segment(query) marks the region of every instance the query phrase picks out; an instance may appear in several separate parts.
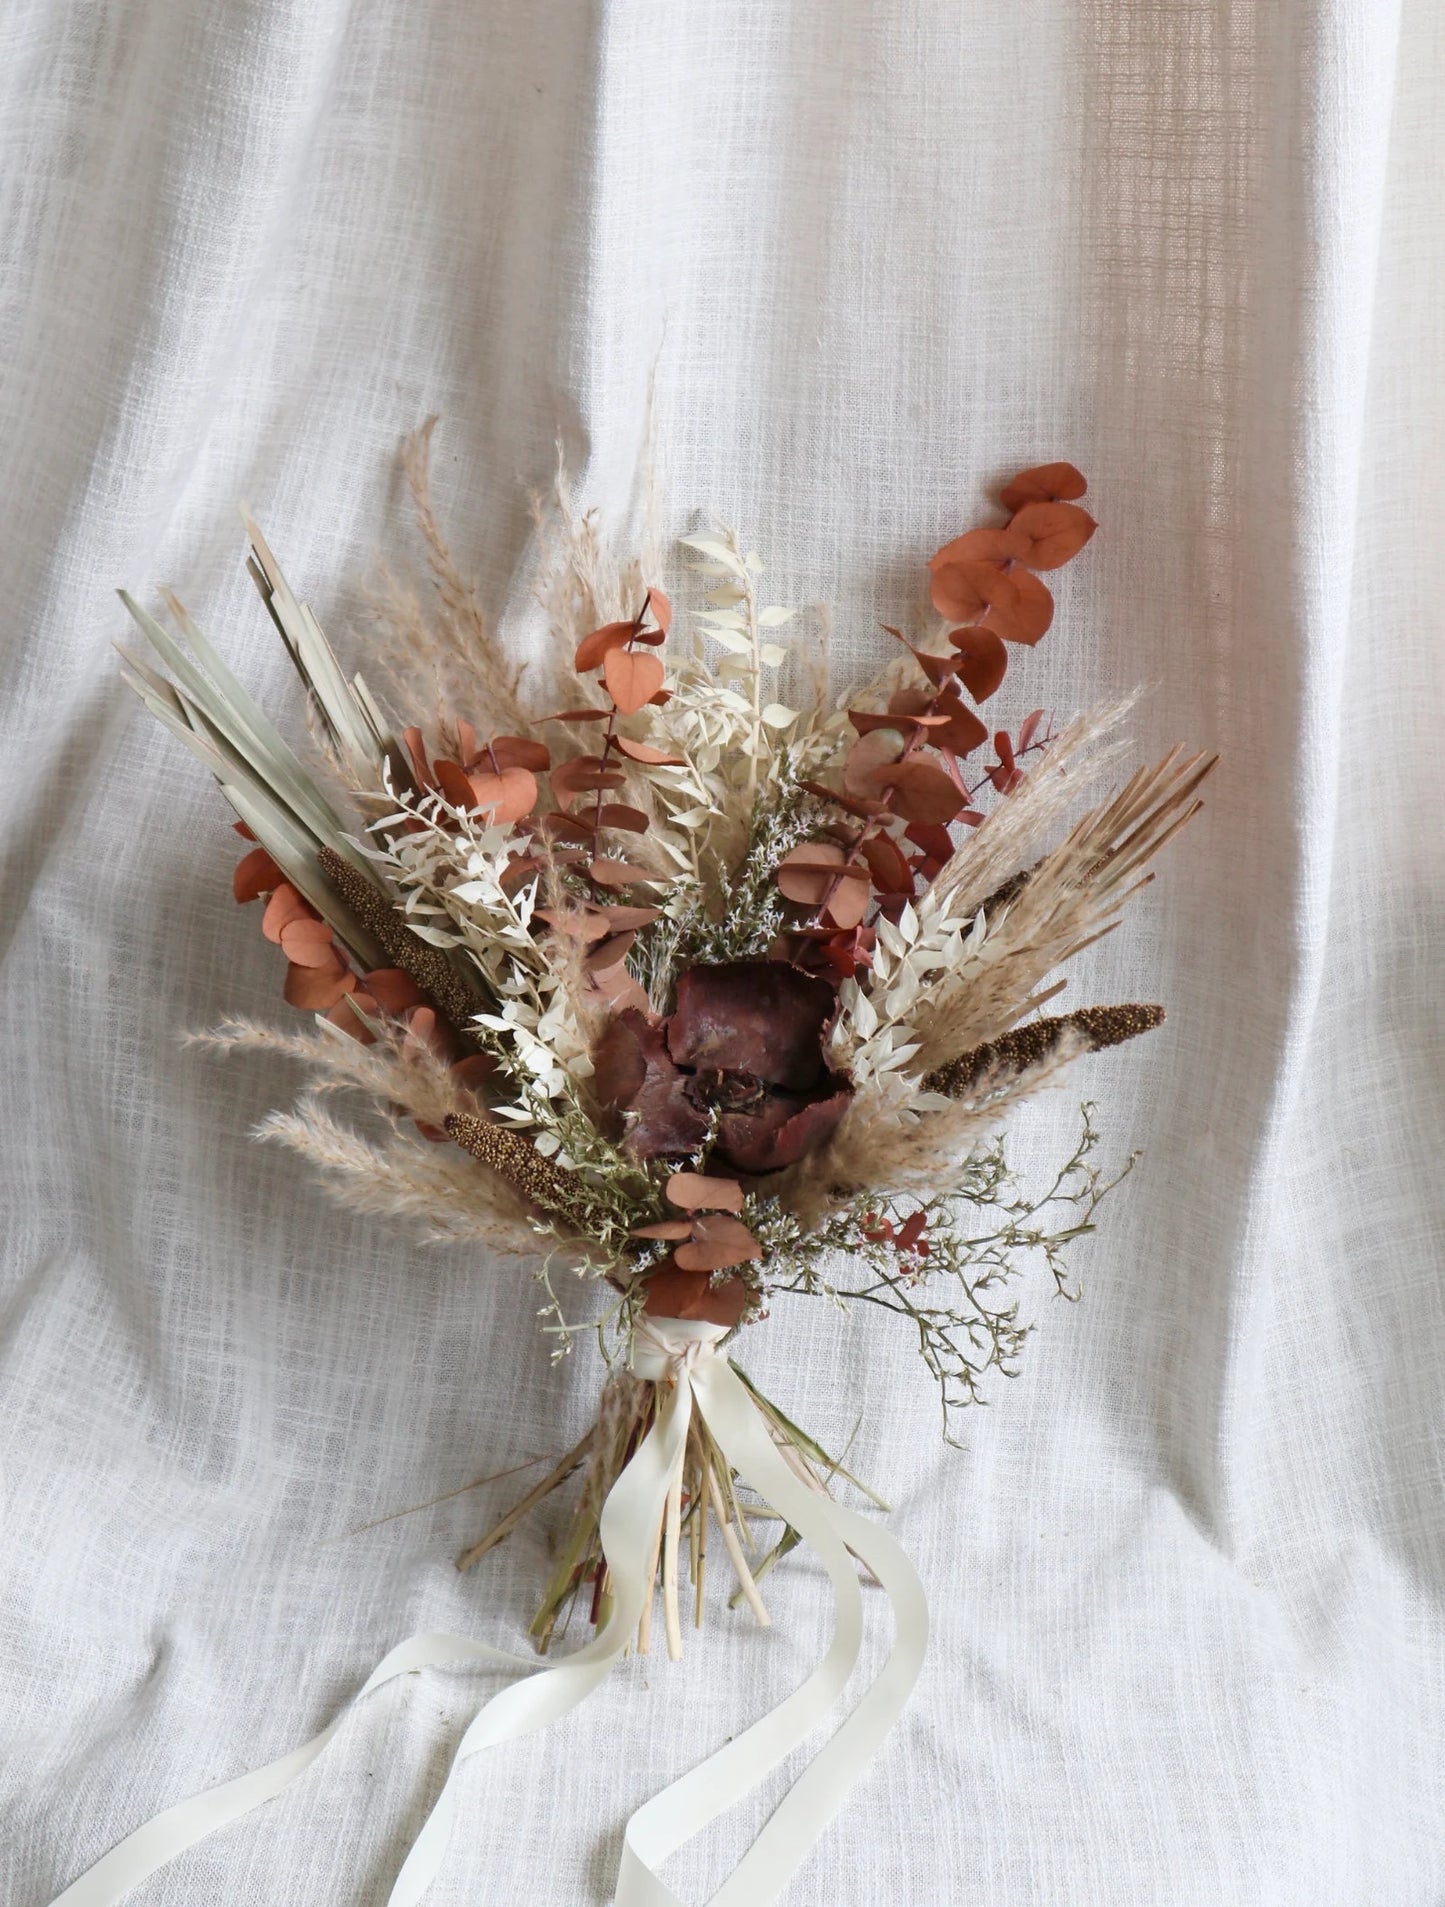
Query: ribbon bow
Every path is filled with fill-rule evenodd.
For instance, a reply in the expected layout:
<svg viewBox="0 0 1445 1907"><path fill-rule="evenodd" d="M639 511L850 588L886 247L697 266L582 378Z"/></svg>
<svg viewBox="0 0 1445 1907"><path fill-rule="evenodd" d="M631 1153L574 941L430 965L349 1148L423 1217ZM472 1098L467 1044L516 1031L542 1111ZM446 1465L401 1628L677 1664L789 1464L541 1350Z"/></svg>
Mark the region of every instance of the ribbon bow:
<svg viewBox="0 0 1445 1907"><path fill-rule="evenodd" d="M708 1321L656 1318L642 1311L634 1320L629 1364L634 1376L657 1383L677 1381L683 1374L693 1374L705 1358L712 1356L730 1327Z"/></svg>

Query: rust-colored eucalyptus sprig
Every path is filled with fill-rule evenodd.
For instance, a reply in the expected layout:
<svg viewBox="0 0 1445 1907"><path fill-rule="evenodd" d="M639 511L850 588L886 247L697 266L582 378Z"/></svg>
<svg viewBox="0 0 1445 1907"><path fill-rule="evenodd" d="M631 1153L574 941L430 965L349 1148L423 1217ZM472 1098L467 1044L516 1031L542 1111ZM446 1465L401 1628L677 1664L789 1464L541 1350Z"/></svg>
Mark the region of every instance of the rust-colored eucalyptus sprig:
<svg viewBox="0 0 1445 1907"><path fill-rule="evenodd" d="M992 734L996 758L972 786L961 765L989 739L990 729L960 691L980 705L998 692L1008 669L1008 643L1036 645L1052 623L1053 597L1037 572L1058 569L1082 549L1094 533L1094 520L1073 500L1085 494L1086 481L1071 464L1053 463L1022 472L1003 489L1002 501L1012 514L1004 527L970 530L942 547L929 561L933 605L958 626L947 631L948 652L917 648L895 628L884 628L910 652L927 686L896 690L884 710L849 710L858 737L844 761L842 790L809 781L806 788L863 825L850 830L843 824L789 852L776 871L783 896L811 913L798 932L818 943L815 956L839 975L853 974L868 958L870 910L895 914L955 853L949 825L978 826L984 817L972 804L985 787L1006 798L1022 781L1021 759L1046 749L1051 738L1041 709L1025 717L1016 742L1005 728Z"/></svg>
<svg viewBox="0 0 1445 1907"><path fill-rule="evenodd" d="M655 906L617 898L629 887L652 880L651 870L606 850L608 832L621 832L633 840L646 834L651 823L645 811L614 798L626 786L627 772L680 763L680 758L624 732L622 720L668 700L663 663L653 651L662 647L671 625L671 605L662 591L649 587L634 618L611 622L591 631L577 647L573 664L580 678L598 674L608 703L564 710L548 719L572 726L606 724L600 749L571 757L554 768L550 779L554 806L537 824L554 869L569 868L588 882L587 895L556 894L536 912L555 932L575 937L586 950L583 959L591 985L617 1007L641 1004L645 998L625 963L638 931L659 917Z"/></svg>

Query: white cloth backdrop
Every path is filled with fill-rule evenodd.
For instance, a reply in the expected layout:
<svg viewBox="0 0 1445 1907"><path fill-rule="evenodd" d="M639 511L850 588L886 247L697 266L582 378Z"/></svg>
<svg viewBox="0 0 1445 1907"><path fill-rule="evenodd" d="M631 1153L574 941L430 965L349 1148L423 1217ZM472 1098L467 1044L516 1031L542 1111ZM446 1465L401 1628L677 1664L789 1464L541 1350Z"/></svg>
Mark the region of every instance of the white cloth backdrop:
<svg viewBox="0 0 1445 1907"><path fill-rule="evenodd" d="M1445 494L1445 228L1438 146L1445 17L1431 0L721 0L410 0L9 0L0 19L3 794L4 1235L0 1898L38 1907L122 1833L177 1797L278 1754L316 1730L392 1642L419 1627L518 1641L554 1524L532 1527L465 1579L450 1560L514 1486L502 1483L363 1535L357 1527L575 1437L594 1394L587 1360L550 1370L527 1279L333 1209L303 1169L244 1135L286 1086L274 1068L183 1052L175 1035L233 1010L280 1015L278 961L227 896L234 837L196 767L129 702L112 665L116 585L176 584L254 684L294 710L294 685L242 569L235 499L249 497L326 626L344 631L375 551L407 557L394 451L419 417L440 410L439 500L494 612L526 628L529 487L546 479L559 430L598 501L626 491L654 364L669 523L716 510L765 552L782 599L834 602L843 659L877 655L876 621L918 593L920 561L1019 464L1066 455L1087 468L1102 532L1066 580L1060 626L1009 678L1008 704L1093 702L1142 681L1141 748L1182 738L1224 751L1210 808L1125 932L1093 954L1077 998L1166 1000L1168 1029L1089 1072L1112 1146L1149 1154L1083 1254L1084 1306L1025 1297L1041 1324L1022 1377L947 1450L907 1337L798 1303L749 1339L747 1361L836 1442L889 1494L938 1614L928 1687L789 1897L808 1904L1435 1907L1445 1899L1445 1531L1441 1460L1444 1037L1436 946L1445 917L1441 494ZM472 1773L437 1904L604 1902L627 1811L782 1695L822 1646L824 1580L806 1560L775 1578L773 1633L718 1621L678 1666L633 1661L571 1722ZM377 1907L488 1676L456 1672L387 1690L293 1792L148 1883L137 1907ZM1068 1094L1031 1116L1022 1156L1046 1159L1074 1118ZM727 1834L669 1870L696 1892L725 1869Z"/></svg>

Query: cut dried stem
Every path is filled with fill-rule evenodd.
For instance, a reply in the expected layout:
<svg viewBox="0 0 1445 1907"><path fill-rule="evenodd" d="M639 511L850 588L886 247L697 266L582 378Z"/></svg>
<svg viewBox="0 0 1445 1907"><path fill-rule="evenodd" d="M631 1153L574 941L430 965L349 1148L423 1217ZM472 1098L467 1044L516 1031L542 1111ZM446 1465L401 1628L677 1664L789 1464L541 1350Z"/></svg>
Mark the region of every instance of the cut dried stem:
<svg viewBox="0 0 1445 1907"><path fill-rule="evenodd" d="M750 1608L760 1627L771 1627L771 1619L762 1599L731 1520L720 1511L719 1518L724 1543L739 1582L739 1592ZM716 1473L712 1474L712 1486L721 1503L722 1493L718 1486Z"/></svg>
<svg viewBox="0 0 1445 1907"><path fill-rule="evenodd" d="M667 1499L662 1556L664 1614L669 1659L681 1660L682 1648L678 1583L678 1553L680 1541L682 1488L684 1463L680 1459L672 1477Z"/></svg>
<svg viewBox="0 0 1445 1907"><path fill-rule="evenodd" d="M703 1619L709 1509L711 1501L711 1468L705 1464L698 1464L698 1490L693 1518L694 1540L693 1568L694 1596L694 1627L701 1629Z"/></svg>
<svg viewBox="0 0 1445 1907"><path fill-rule="evenodd" d="M646 1594L638 1629L637 1650L640 1655L650 1654L650 1643L657 1578L665 1525L665 1519L661 1519L658 1524L651 1550L646 1577Z"/></svg>
<svg viewBox="0 0 1445 1907"><path fill-rule="evenodd" d="M595 1424L545 1478L522 1498L482 1539L463 1552L456 1564L459 1571L466 1571L507 1537L527 1515L584 1463L590 1452L597 1434Z"/></svg>

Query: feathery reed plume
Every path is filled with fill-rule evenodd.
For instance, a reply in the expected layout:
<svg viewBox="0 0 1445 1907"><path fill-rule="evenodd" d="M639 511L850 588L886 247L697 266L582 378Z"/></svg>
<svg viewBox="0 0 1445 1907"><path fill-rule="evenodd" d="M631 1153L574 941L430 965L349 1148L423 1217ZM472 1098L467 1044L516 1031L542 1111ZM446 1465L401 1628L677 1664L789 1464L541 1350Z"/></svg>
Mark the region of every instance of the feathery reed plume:
<svg viewBox="0 0 1445 1907"><path fill-rule="evenodd" d="M375 1038L367 1045L324 1020L317 1023L315 1031L286 1033L259 1022L235 1016L212 1029L186 1035L184 1043L223 1055L239 1051L259 1051L300 1061L309 1071L308 1092L316 1093L358 1092L385 1109L397 1108L423 1126L441 1127L450 1114L476 1111L476 1099L458 1083L456 1072L425 1042L409 1039L405 1025L385 1018L374 1021Z"/></svg>
<svg viewBox="0 0 1445 1907"><path fill-rule="evenodd" d="M619 555L595 511L579 507L559 443L550 496L534 496L532 511L538 550L538 566L534 592L562 655L568 655L596 627L630 616L664 561L650 524L656 507L651 462L639 469L633 513L641 518L644 534L638 549Z"/></svg>
<svg viewBox="0 0 1445 1907"><path fill-rule="evenodd" d="M957 915L971 914L1040 855L1090 784L1095 783L1124 752L1125 742L1119 730L1135 701L1132 695L1102 709L1071 719L1050 744L1042 761L1005 800L998 803L940 872L932 890Z"/></svg>
<svg viewBox="0 0 1445 1907"><path fill-rule="evenodd" d="M451 1150L408 1137L393 1125L388 1140L378 1144L335 1118L316 1093L307 1093L289 1112L272 1111L256 1127L256 1137L286 1146L320 1169L332 1195L350 1210L419 1220L421 1237L436 1243L471 1242L511 1256L535 1256L538 1241L523 1200L463 1163Z"/></svg>
<svg viewBox="0 0 1445 1907"><path fill-rule="evenodd" d="M323 1137L316 1108L323 1093L348 1089L365 1091L382 1105L393 1104L424 1126L439 1127L490 1171L485 1175L467 1169L464 1179L478 1189L495 1177L491 1192L499 1216L524 1213L527 1203L581 1225L594 1215L595 1204L579 1175L542 1156L528 1137L481 1116L467 1094L455 1085L453 1071L423 1043L406 1041L405 1028L382 1026L383 1037L367 1047L331 1028L312 1034L282 1034L257 1023L234 1019L213 1030L188 1036L187 1043L217 1051L260 1050L303 1060L315 1075L304 1099L292 1115L274 1114L266 1125L267 1132L324 1163L313 1143ZM359 1152L344 1156L333 1147L335 1170L367 1156L367 1141L358 1138ZM334 1142L333 1122L326 1121L324 1136L327 1144ZM428 1183L442 1183L431 1173Z"/></svg>
<svg viewBox="0 0 1445 1907"><path fill-rule="evenodd" d="M1018 1104L1056 1082L1083 1048L1077 1035L1068 1030L1030 1065L1014 1070L994 1069L978 1080L969 1096L943 1108L914 1113L910 1096L894 1084L876 1085L855 1095L846 1116L829 1142L780 1177L776 1196L805 1229L819 1226L828 1216L876 1190L924 1197L956 1178L962 1160L1000 1126L1001 1119Z"/></svg>
<svg viewBox="0 0 1445 1907"><path fill-rule="evenodd" d="M1122 1004L1078 1009L1068 1015L1025 1022L994 1041L984 1043L925 1077L924 1089L957 1098L968 1097L982 1080L992 1076L1012 1076L1028 1069L1054 1050L1059 1041L1071 1033L1079 1035L1079 1051L1096 1051L1119 1044L1161 1026L1166 1015L1161 1005Z"/></svg>
<svg viewBox="0 0 1445 1907"><path fill-rule="evenodd" d="M453 1113L443 1121L444 1128L456 1143L535 1205L584 1229L592 1216L595 1202L589 1197L580 1175L545 1158L524 1135L475 1113Z"/></svg>
<svg viewBox="0 0 1445 1907"><path fill-rule="evenodd" d="M437 595L435 616L424 623L402 605L401 619L406 635L415 642L420 637L419 662L451 687L455 706L467 707L491 725L522 732L532 719L518 695L524 665L513 661L486 623L473 586L456 564L435 516L430 483L431 438L438 420L434 415L409 437L402 452L402 464Z"/></svg>
<svg viewBox="0 0 1445 1907"><path fill-rule="evenodd" d="M1055 968L1112 929L1129 897L1150 877L1142 869L1199 810L1197 789L1216 763L1215 755L1187 755L1177 748L1155 766L1138 771L1117 794L1083 817L1059 845L1038 862L996 924L990 923L980 957L941 979L919 1003L914 1022L918 1071L926 1077L977 1045L999 1038L1040 1002L1039 987Z"/></svg>
<svg viewBox="0 0 1445 1907"><path fill-rule="evenodd" d="M325 874L395 965L410 977L428 997L456 1036L474 1050L476 1044L469 1030L475 1014L490 1004L487 994L468 985L447 953L413 935L388 895L327 846L318 849L317 860Z"/></svg>

